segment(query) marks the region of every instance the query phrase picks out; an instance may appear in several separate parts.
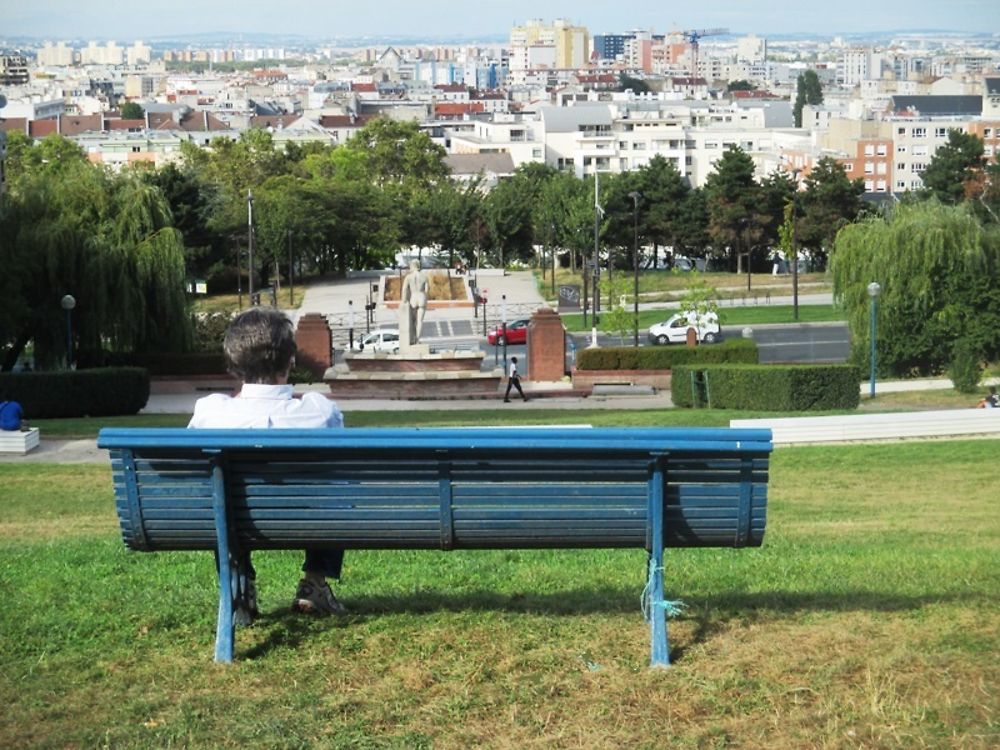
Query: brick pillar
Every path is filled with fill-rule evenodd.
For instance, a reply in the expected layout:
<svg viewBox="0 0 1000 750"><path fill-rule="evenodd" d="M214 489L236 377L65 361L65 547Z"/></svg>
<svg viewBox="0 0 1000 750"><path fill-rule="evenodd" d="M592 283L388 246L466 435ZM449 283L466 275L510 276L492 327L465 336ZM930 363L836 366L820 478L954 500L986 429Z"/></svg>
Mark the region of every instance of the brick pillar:
<svg viewBox="0 0 1000 750"><path fill-rule="evenodd" d="M310 313L299 318L295 336L297 348L296 360L297 366L309 370L318 381L322 380L324 373L333 363L333 350L331 338L331 330L324 315Z"/></svg>
<svg viewBox="0 0 1000 750"><path fill-rule="evenodd" d="M528 359L528 379L534 381L546 381L551 382L561 380L566 373L565 358L565 331L559 315L550 308L544 307L538 309L532 316L528 329L527 343Z"/></svg>

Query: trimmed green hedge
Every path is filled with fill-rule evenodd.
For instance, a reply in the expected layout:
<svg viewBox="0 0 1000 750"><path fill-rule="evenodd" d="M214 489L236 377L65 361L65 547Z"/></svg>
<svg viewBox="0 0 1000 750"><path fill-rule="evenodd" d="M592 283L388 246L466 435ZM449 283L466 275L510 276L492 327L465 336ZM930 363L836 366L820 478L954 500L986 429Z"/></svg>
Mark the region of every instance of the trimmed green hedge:
<svg viewBox="0 0 1000 750"><path fill-rule="evenodd" d="M183 353L153 354L113 354L108 356L108 365L146 368L152 376L220 375L227 374L225 358L222 352L187 352Z"/></svg>
<svg viewBox="0 0 1000 750"><path fill-rule="evenodd" d="M861 373L857 367L850 365L681 365L673 368L671 386L672 399L675 406L723 408L760 411L798 411L854 409L859 405Z"/></svg>
<svg viewBox="0 0 1000 750"><path fill-rule="evenodd" d="M693 348L682 345L668 346L626 347L583 349L577 351L576 366L578 370L622 370L673 369L676 365L687 364L744 363L755 364L759 361L757 344L751 339L735 338L726 340L719 344L701 345Z"/></svg>
<svg viewBox="0 0 1000 750"><path fill-rule="evenodd" d="M0 390L9 399L18 401L23 407L26 419L95 416L128 415L138 413L147 403L150 391L149 373L143 368L98 368L72 371L16 373L0 373Z"/></svg>

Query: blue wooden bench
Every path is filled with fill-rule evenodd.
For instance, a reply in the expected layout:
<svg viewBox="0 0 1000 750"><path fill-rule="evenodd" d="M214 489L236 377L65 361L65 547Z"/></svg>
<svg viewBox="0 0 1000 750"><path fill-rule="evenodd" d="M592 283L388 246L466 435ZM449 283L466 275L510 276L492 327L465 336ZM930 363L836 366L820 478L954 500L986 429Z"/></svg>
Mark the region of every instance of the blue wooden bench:
<svg viewBox="0 0 1000 750"><path fill-rule="evenodd" d="M771 432L765 429L547 428L268 430L103 429L97 445L110 450L117 507L125 544L134 550L216 550L221 562L215 660L233 661L234 613L246 594L246 573L238 563L240 550L297 549L335 545L350 549L643 548L649 552L647 615L651 623L651 664L669 664L663 577L664 547L759 547L764 533Z"/></svg>

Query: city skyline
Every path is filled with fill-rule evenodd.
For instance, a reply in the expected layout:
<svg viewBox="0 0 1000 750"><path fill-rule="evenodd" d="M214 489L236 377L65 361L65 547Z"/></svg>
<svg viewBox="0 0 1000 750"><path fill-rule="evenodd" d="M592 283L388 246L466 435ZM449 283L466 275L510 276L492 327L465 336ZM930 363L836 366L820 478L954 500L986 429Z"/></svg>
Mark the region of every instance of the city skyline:
<svg viewBox="0 0 1000 750"><path fill-rule="evenodd" d="M575 4L559 0L515 0L500 7L429 0L421 3L390 0L361 6L351 3L323 3L303 13L291 13L286 5L255 0L239 2L177 0L169 4L143 6L140 14L114 0L89 0L83 3L60 0L38 0L32 3L9 5L4 11L3 36L27 36L48 39L142 40L207 33L300 35L307 38L366 37L504 37L512 27L537 17L548 23L559 17L588 28L591 34L619 33L638 28L662 33L677 29L726 27L735 35L795 34L826 35L908 30L1000 33L1000 8L994 0L958 0L944 4L936 0L891 0L877 4L861 0L847 0L834 4L812 0L774 0L763 7L740 0L717 0L700 6L665 8L663 4L641 1L623 10L595 4Z"/></svg>

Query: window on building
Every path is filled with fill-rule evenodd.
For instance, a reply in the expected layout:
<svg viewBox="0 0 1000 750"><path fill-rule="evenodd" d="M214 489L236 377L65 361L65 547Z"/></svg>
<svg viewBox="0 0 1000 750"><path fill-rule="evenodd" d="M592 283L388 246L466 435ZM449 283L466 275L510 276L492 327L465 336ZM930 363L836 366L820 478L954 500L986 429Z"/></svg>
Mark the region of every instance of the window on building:
<svg viewBox="0 0 1000 750"><path fill-rule="evenodd" d="M992 129L987 127L988 128L984 128L983 133L983 137L986 138L991 138L992 136Z"/></svg>
<svg viewBox="0 0 1000 750"><path fill-rule="evenodd" d="M887 174L887 164L884 162L879 162L876 166L876 173L882 175Z"/></svg>
<svg viewBox="0 0 1000 750"><path fill-rule="evenodd" d="M685 159L685 166L689 167L693 165L693 157L691 156L686 156Z"/></svg>
<svg viewBox="0 0 1000 750"><path fill-rule="evenodd" d="M629 144L625 141L619 141L619 149L622 150L627 150Z"/></svg>
<svg viewBox="0 0 1000 750"><path fill-rule="evenodd" d="M903 127L899 127L897 130L897 134L900 135L905 135L905 128Z"/></svg>
<svg viewBox="0 0 1000 750"><path fill-rule="evenodd" d="M706 141L704 144L704 148L709 149L713 149L718 148L718 142L712 142Z"/></svg>
<svg viewBox="0 0 1000 750"><path fill-rule="evenodd" d="M538 159L538 158L542 158L542 149L540 148L533 148L532 153L532 157Z"/></svg>
<svg viewBox="0 0 1000 750"><path fill-rule="evenodd" d="M646 142L638 141L633 143L632 148L637 151L642 151L646 149Z"/></svg>
<svg viewBox="0 0 1000 750"><path fill-rule="evenodd" d="M877 192L885 192L887 188L886 180L877 180L875 188Z"/></svg>
<svg viewBox="0 0 1000 750"><path fill-rule="evenodd" d="M992 157L994 154L994 145L985 145L984 148L984 156L988 157Z"/></svg>
<svg viewBox="0 0 1000 750"><path fill-rule="evenodd" d="M864 188L866 192L874 192L874 180L865 180L864 184Z"/></svg>
<svg viewBox="0 0 1000 750"><path fill-rule="evenodd" d="M919 145L914 147L912 152L914 156L926 156L928 152L928 147L925 145Z"/></svg>
<svg viewBox="0 0 1000 750"><path fill-rule="evenodd" d="M906 188L906 184L905 180L898 180L896 184L897 189L901 190L905 190Z"/></svg>
<svg viewBox="0 0 1000 750"><path fill-rule="evenodd" d="M906 153L908 148L904 145L898 145L896 151L898 153Z"/></svg>
<svg viewBox="0 0 1000 750"><path fill-rule="evenodd" d="M913 163L910 171L917 173L922 173L925 168L925 163Z"/></svg>
<svg viewBox="0 0 1000 750"><path fill-rule="evenodd" d="M896 166L898 171L905 171L906 169L906 163L904 162L898 162Z"/></svg>
<svg viewBox="0 0 1000 750"><path fill-rule="evenodd" d="M882 156L887 156L887 145L883 143L877 145L876 150L877 155Z"/></svg>
<svg viewBox="0 0 1000 750"><path fill-rule="evenodd" d="M843 164L845 171L849 173L853 171L854 168L853 163L847 162Z"/></svg>
<svg viewBox="0 0 1000 750"><path fill-rule="evenodd" d="M874 162L865 162L864 167L864 174L874 174Z"/></svg>
<svg viewBox="0 0 1000 750"><path fill-rule="evenodd" d="M134 153L140 153L141 151L141 147L139 146L132 146L131 151Z"/></svg>
<svg viewBox="0 0 1000 750"><path fill-rule="evenodd" d="M875 153L875 146L872 144L868 144L864 146L864 156L873 156Z"/></svg>
<svg viewBox="0 0 1000 750"><path fill-rule="evenodd" d="M926 127L914 127L912 133L912 137L926 137Z"/></svg>
<svg viewBox="0 0 1000 750"><path fill-rule="evenodd" d="M947 137L947 128L935 128L935 137L940 138Z"/></svg>

